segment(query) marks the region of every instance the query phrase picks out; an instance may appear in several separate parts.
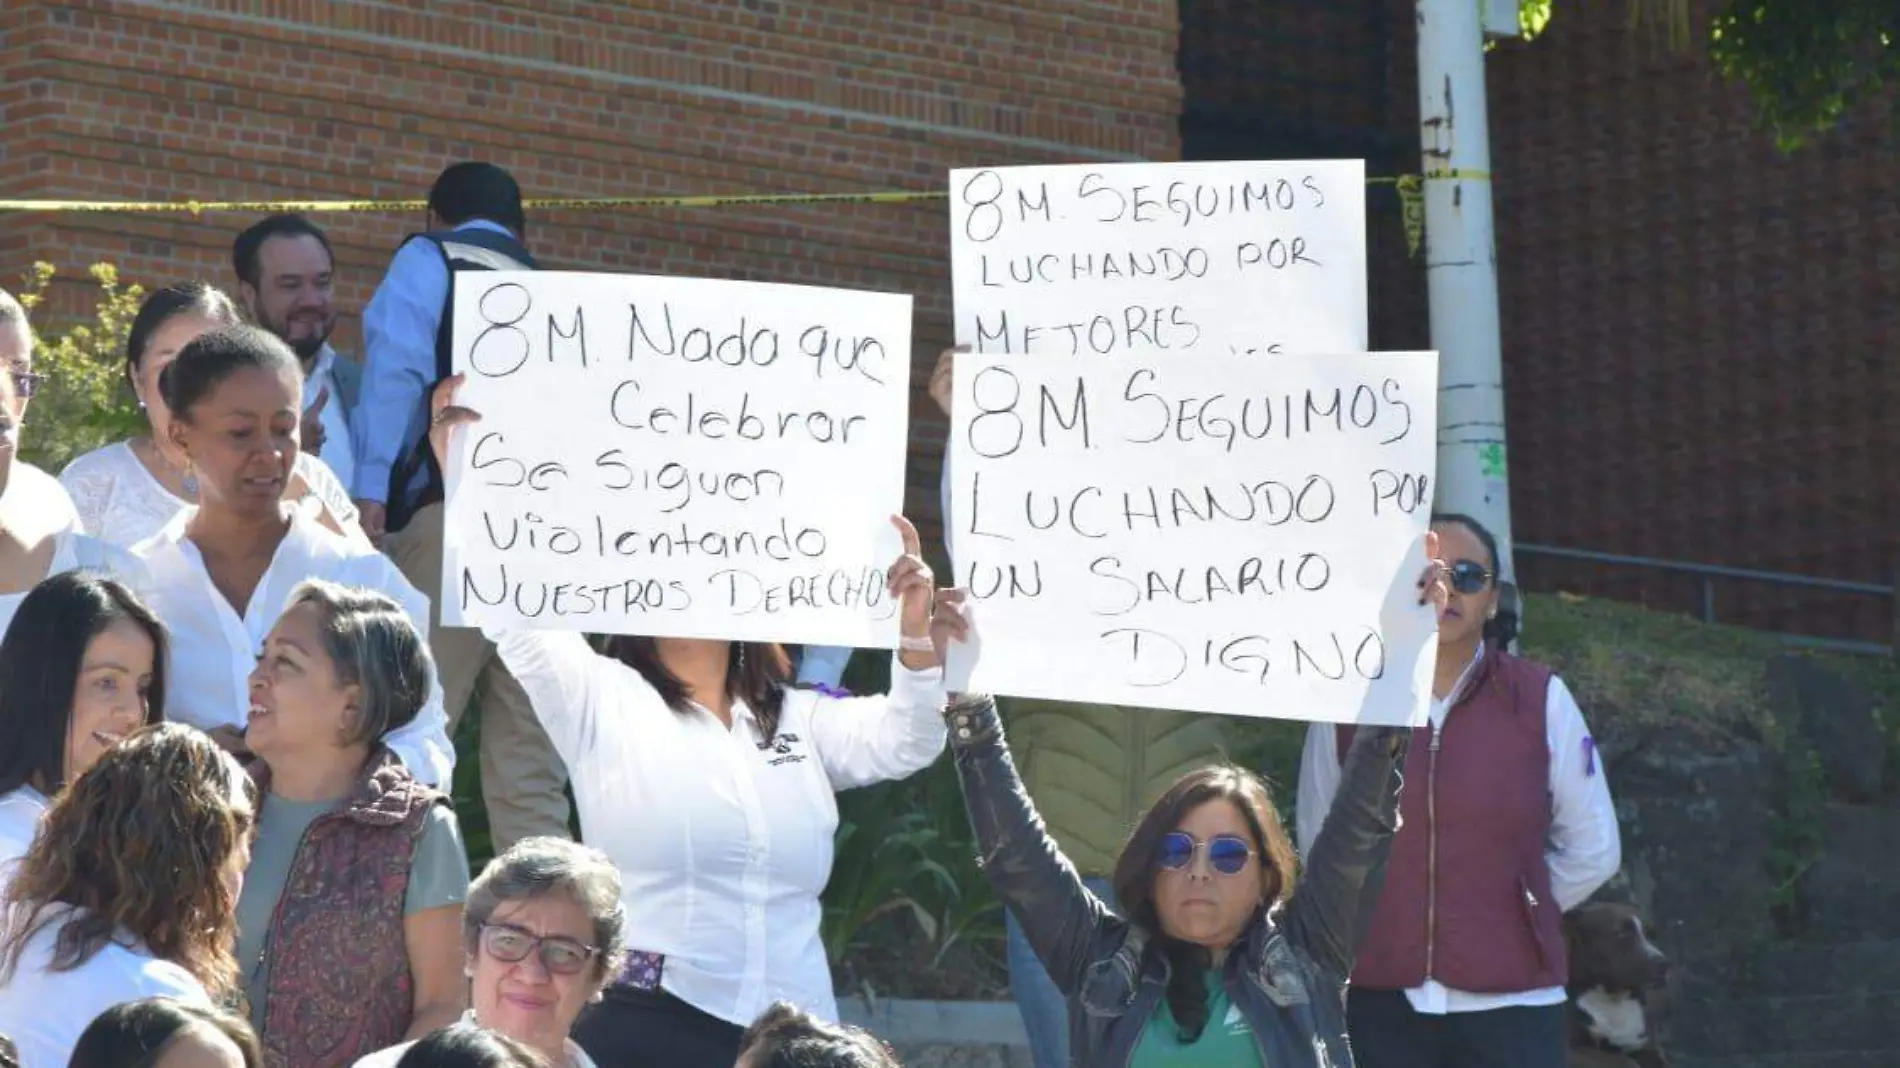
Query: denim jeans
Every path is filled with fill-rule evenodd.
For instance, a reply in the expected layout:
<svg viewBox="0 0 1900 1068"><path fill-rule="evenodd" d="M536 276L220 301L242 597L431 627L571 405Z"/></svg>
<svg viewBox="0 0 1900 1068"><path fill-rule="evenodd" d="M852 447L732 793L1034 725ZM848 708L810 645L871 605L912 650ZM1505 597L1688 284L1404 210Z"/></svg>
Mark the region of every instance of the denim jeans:
<svg viewBox="0 0 1900 1068"><path fill-rule="evenodd" d="M1009 913L1006 917L1006 955L1012 995L1022 1016L1036 1068L1069 1068L1069 1033L1065 998L1036 957L1014 915ZM1091 877L1084 880L1086 885L1111 907L1115 907L1111 886L1106 879Z"/></svg>

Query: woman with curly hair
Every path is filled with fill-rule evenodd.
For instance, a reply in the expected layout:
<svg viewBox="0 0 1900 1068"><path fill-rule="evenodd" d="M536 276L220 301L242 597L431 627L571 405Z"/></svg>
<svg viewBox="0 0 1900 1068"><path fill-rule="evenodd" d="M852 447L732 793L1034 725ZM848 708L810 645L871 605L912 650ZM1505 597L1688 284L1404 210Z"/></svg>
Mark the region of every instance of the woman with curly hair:
<svg viewBox="0 0 1900 1068"><path fill-rule="evenodd" d="M52 801L36 840L14 871L0 915L0 1031L15 1039L25 1068L58 1068L67 1064L77 1040L94 1018L113 1005L150 996L167 996L208 1007L232 994L236 986L235 919L256 805L255 789L239 764L205 735L183 725L161 724L141 729L107 751Z"/></svg>

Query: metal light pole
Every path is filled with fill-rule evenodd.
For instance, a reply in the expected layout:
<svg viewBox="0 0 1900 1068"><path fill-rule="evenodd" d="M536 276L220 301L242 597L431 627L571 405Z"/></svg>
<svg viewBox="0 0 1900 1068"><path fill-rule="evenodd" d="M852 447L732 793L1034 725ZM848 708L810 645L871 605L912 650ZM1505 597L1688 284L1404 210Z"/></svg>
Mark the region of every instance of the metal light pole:
<svg viewBox="0 0 1900 1068"><path fill-rule="evenodd" d="M1516 8L1515 0L1416 0L1425 220L1424 252L1429 289L1431 340L1440 357L1437 510L1467 513L1489 527L1500 543L1500 578L1514 578L1501 369L1500 323L1484 61L1486 6Z"/></svg>

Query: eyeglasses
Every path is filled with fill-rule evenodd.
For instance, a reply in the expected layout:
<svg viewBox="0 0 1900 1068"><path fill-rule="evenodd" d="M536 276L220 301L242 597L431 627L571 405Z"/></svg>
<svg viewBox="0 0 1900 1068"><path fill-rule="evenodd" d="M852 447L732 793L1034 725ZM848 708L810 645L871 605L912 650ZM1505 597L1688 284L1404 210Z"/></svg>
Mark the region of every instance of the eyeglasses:
<svg viewBox="0 0 1900 1068"><path fill-rule="evenodd" d="M600 952L599 948L585 945L575 940L558 936L538 936L521 928L504 924L483 924L481 928L481 945L487 954L504 963L519 963L537 950L542 965L552 974L573 975L582 972Z"/></svg>
<svg viewBox="0 0 1900 1068"><path fill-rule="evenodd" d="M46 380L46 375L25 371L12 371L11 376L14 383L17 395L21 399L30 399L35 395L38 389Z"/></svg>
<svg viewBox="0 0 1900 1068"><path fill-rule="evenodd" d="M1459 560L1450 565L1447 571L1448 581L1452 589L1462 594L1469 595L1481 592L1493 578L1493 572L1482 564L1469 560Z"/></svg>
<svg viewBox="0 0 1900 1068"><path fill-rule="evenodd" d="M1191 866L1195 854L1204 848L1207 852L1209 865L1217 872L1226 875L1236 875L1242 872L1255 853L1245 839L1234 835L1219 835L1203 843L1186 833L1177 831L1164 835L1157 859L1158 867L1168 871L1185 871Z"/></svg>

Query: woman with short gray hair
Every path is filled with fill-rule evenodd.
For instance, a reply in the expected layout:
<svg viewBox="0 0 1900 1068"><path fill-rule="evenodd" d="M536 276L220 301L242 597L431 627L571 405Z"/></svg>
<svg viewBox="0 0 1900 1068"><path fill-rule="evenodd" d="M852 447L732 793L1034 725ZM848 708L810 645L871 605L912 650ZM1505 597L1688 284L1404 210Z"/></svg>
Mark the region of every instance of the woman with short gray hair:
<svg viewBox="0 0 1900 1068"><path fill-rule="evenodd" d="M423 638L399 603L380 592L310 580L298 586L269 634L249 680L250 706L246 740L260 762L252 771L264 791L251 863L239 903L238 959L252 1018L274 1065L290 1068L329 1068L447 1025L459 1018L464 1007L460 918L469 883L463 846L447 796L419 782L384 743L390 733L414 721L431 692L433 667Z"/></svg>
<svg viewBox="0 0 1900 1068"><path fill-rule="evenodd" d="M462 923L465 973L470 981L472 1007L466 1019L521 1043L562 1068L594 1068L594 1063L568 1035L583 1008L598 999L607 980L618 972L624 950L626 913L620 903L621 880L617 870L602 852L558 837L535 837L520 841L492 861L470 887ZM394 1068L409 1047L403 1044L358 1061L356 1068Z"/></svg>

